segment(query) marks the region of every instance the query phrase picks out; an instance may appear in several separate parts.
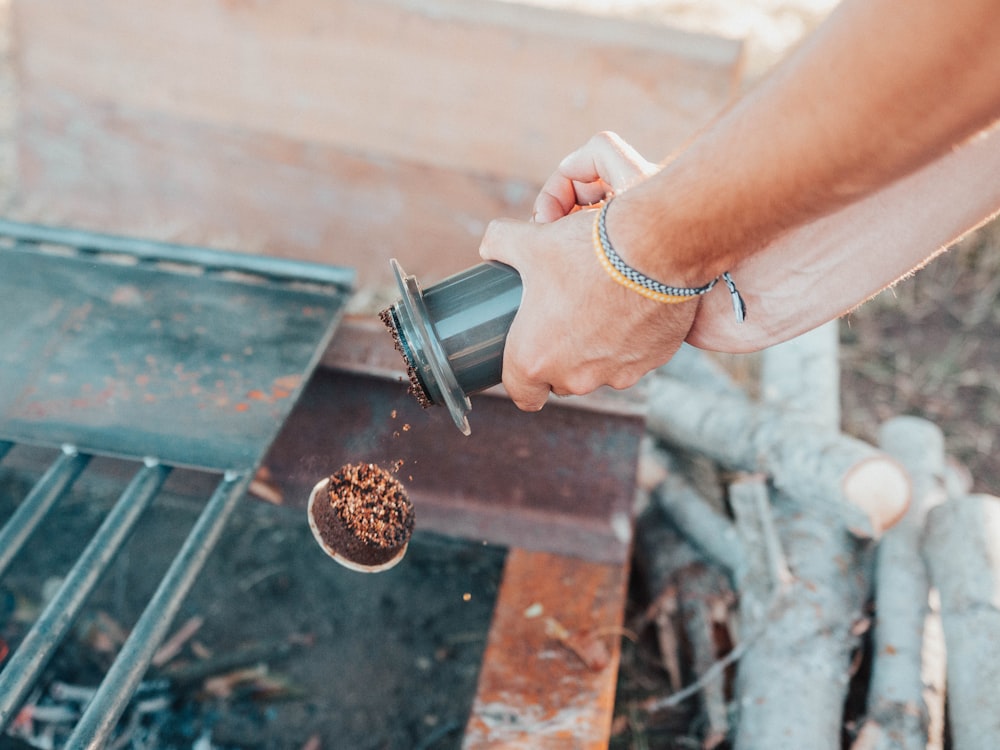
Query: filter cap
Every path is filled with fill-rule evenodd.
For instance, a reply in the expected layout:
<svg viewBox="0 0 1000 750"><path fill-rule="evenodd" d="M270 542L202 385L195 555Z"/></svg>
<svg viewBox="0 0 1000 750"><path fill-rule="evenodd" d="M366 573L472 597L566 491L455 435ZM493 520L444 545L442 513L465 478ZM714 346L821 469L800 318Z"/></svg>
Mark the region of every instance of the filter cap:
<svg viewBox="0 0 1000 750"><path fill-rule="evenodd" d="M422 289L414 276L406 274L397 260L393 258L390 263L400 294L400 300L396 306L400 338L405 341L414 360L409 363L418 370L420 377L429 390L439 393L456 426L466 437L472 433L467 415L471 408L471 402L462 389L453 371L444 348L437 336L424 303Z"/></svg>

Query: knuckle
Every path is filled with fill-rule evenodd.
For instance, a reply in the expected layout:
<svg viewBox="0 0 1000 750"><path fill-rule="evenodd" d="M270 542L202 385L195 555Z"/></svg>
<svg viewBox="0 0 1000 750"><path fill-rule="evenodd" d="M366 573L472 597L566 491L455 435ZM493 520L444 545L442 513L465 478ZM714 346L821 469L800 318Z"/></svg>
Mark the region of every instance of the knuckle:
<svg viewBox="0 0 1000 750"><path fill-rule="evenodd" d="M608 385L617 390L624 390L630 388L638 382L641 376L635 374L630 372L619 372L608 379Z"/></svg>
<svg viewBox="0 0 1000 750"><path fill-rule="evenodd" d="M593 376L585 371L578 371L568 376L562 386L562 390L569 394L578 396L588 394L601 384L596 382Z"/></svg>

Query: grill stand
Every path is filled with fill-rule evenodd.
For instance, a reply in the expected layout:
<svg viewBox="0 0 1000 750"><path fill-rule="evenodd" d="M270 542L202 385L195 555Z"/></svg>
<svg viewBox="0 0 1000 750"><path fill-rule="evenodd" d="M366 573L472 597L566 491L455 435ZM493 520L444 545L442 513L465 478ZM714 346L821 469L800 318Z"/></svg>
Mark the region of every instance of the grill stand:
<svg viewBox="0 0 1000 750"><path fill-rule="evenodd" d="M61 448L61 452L0 531L0 577L37 528L96 455L139 461L138 470L24 639L0 670L0 732L8 726L96 586L176 466L223 476L65 746L105 748L174 618L266 452L315 367L336 326L353 281L352 271L326 266L0 221L0 318L10 322L0 333L0 460L18 444Z"/></svg>

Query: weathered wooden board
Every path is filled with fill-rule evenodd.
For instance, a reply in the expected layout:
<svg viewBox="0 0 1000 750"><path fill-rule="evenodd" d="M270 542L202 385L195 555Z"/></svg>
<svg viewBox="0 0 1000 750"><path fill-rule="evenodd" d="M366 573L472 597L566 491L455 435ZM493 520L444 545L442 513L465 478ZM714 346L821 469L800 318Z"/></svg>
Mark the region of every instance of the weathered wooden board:
<svg viewBox="0 0 1000 750"><path fill-rule="evenodd" d="M601 128L618 130L651 158L664 157L724 107L737 88L742 58L741 43L657 26L485 0L342 0L324 3L179 0L171 3L58 0L14 2L15 65L20 96L18 213L20 217L356 265L363 285L388 281L385 258L398 254L410 272L433 276L461 268L474 258L484 225L495 216L527 216L536 187L563 155Z"/></svg>
<svg viewBox="0 0 1000 750"><path fill-rule="evenodd" d="M358 271L358 287L392 287L388 258L399 257L407 271L428 282L479 262L478 243L487 222L496 216L527 216L534 193L526 184L357 154L335 147L294 141L282 136L226 128L81 99L65 92L27 91L20 131L18 217L33 221L350 266Z"/></svg>

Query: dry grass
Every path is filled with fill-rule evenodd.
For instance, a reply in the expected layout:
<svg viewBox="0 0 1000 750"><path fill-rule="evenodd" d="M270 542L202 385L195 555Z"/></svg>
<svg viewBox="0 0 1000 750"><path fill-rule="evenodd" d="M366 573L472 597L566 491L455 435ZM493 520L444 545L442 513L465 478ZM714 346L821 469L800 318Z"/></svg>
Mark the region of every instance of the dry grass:
<svg viewBox="0 0 1000 750"><path fill-rule="evenodd" d="M996 335L1000 322L1000 221L995 221L972 234L922 270L857 310L842 323L843 398L845 431L873 441L881 421L901 413L922 416L938 424L946 435L949 453L972 471L976 490L996 493L1000 488L1000 456L994 455L996 428L1000 421L1000 383L994 375L1000 356L1000 343Z"/></svg>

